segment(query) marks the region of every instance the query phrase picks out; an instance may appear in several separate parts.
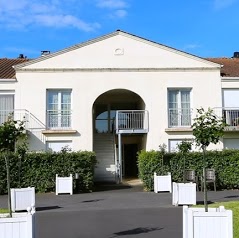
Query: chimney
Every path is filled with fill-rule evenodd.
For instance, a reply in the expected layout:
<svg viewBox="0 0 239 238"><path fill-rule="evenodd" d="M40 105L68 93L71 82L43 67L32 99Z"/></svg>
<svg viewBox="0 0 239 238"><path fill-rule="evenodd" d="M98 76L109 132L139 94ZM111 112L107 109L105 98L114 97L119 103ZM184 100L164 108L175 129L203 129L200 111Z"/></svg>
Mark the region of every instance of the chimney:
<svg viewBox="0 0 239 238"><path fill-rule="evenodd" d="M19 57L17 58L22 59L24 58L24 54L19 54Z"/></svg>
<svg viewBox="0 0 239 238"><path fill-rule="evenodd" d="M42 51L41 52L41 56L49 55L50 53L50 51L44 50Z"/></svg>
<svg viewBox="0 0 239 238"><path fill-rule="evenodd" d="M239 58L239 52L234 52L233 57L234 58Z"/></svg>

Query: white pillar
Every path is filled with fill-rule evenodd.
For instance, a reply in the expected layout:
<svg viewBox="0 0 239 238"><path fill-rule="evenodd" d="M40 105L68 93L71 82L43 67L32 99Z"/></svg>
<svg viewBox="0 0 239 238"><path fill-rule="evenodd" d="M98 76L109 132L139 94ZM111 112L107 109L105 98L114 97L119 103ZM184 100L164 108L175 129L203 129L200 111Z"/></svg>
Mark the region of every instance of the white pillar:
<svg viewBox="0 0 239 238"><path fill-rule="evenodd" d="M121 184L122 180L122 146L121 135L119 132L118 137L118 151L119 167L119 181Z"/></svg>

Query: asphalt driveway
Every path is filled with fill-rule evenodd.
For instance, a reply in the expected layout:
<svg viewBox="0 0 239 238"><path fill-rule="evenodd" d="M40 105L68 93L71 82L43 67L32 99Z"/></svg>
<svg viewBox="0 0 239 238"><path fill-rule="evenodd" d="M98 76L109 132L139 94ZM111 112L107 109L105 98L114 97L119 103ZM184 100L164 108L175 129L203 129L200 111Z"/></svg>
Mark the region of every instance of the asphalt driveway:
<svg viewBox="0 0 239 238"><path fill-rule="evenodd" d="M54 193L40 194L36 194L36 200L37 212L36 216L37 222L37 238L112 238L117 237L128 238L140 237L159 238L177 238L182 237L182 207L175 207L171 205L173 196L169 193L162 193L144 192L141 186L124 186L108 185L99 187L97 191L90 193L67 195L60 195L56 196ZM239 200L239 190L231 190L229 191L220 191L216 192L212 191L208 191L208 198L209 202L215 202L231 200ZM0 196L0 207L7 207L7 196ZM203 192L197 192L197 202L202 204L203 198Z"/></svg>

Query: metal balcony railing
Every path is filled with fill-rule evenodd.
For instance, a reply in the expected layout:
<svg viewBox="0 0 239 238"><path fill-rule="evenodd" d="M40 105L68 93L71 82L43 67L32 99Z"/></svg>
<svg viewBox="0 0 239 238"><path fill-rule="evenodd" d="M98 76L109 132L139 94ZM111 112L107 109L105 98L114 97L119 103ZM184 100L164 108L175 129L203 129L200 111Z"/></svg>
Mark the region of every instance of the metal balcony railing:
<svg viewBox="0 0 239 238"><path fill-rule="evenodd" d="M192 109L190 108L182 108L174 109L170 108L168 111L169 121L169 127L190 127L192 122Z"/></svg>
<svg viewBox="0 0 239 238"><path fill-rule="evenodd" d="M18 121L24 121L25 123L25 127L27 130L38 129L44 129L45 127L46 126L33 115L27 110L23 109L15 109L13 110L0 110L0 124L4 123L5 122L11 117L15 120Z"/></svg>
<svg viewBox="0 0 239 238"><path fill-rule="evenodd" d="M61 129L59 130L70 129L71 127L71 119L72 121L71 114L72 114L71 111L67 110L59 110L61 111L55 110L47 110L46 114L47 122L47 129Z"/></svg>
<svg viewBox="0 0 239 238"><path fill-rule="evenodd" d="M219 117L224 119L224 120L227 125L227 130L239 130L239 108L229 108L223 107L221 108L213 108L214 113Z"/></svg>
<svg viewBox="0 0 239 238"><path fill-rule="evenodd" d="M116 133L122 132L123 133L147 133L149 128L148 117L148 111L144 110L121 110L116 112L116 118L115 125Z"/></svg>
<svg viewBox="0 0 239 238"><path fill-rule="evenodd" d="M26 123L28 122L29 114L27 110L18 109L20 110L13 109L15 110L0 110L0 124L4 123L5 122L10 118L12 118L17 121L25 121Z"/></svg>

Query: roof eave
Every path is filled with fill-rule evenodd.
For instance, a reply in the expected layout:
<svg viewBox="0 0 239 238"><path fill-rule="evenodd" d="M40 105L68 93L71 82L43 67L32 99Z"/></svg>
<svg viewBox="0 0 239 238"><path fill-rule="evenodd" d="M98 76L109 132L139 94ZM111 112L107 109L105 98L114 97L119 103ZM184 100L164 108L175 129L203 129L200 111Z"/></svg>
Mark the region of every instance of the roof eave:
<svg viewBox="0 0 239 238"><path fill-rule="evenodd" d="M16 78L0 78L0 82L16 82L17 81Z"/></svg>

